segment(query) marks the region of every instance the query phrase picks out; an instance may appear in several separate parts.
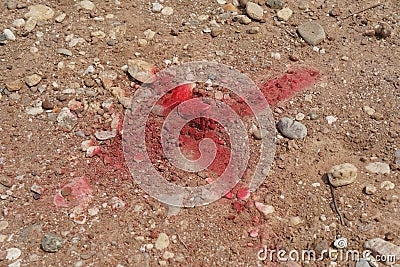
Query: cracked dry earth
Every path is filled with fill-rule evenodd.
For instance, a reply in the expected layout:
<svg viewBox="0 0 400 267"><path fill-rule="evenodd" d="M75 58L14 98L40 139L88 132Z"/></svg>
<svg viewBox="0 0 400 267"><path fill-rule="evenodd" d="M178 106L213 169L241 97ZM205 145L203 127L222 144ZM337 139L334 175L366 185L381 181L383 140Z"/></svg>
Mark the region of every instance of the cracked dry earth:
<svg viewBox="0 0 400 267"><path fill-rule="evenodd" d="M400 254L400 151L400 4L394 0L375 5L369 1L301 1L259 0L253 5L230 0L208 1L170 0L158 1L73 1L7 0L0 5L0 51L0 266L303 266L387 266L378 259L385 253ZM233 67L248 76L261 87L270 81L284 77L291 68L314 69L320 77L302 89L290 83L288 88L298 88L295 93L286 92L274 98L270 106L275 122L285 117L296 120L307 128L304 138L290 139L281 132L277 133L274 162L263 184L248 196L245 182L241 182L225 197L206 206L180 209L165 206L150 196L135 184L125 164L121 142L121 128L127 102L141 83L126 72L128 60L140 59L152 65L148 71L159 71L171 64L205 60L219 62ZM345 237L348 249L363 251L365 246L373 251L375 262L360 262L332 259L280 262L275 255L272 260L258 258L260 250L321 250L335 248L334 241ZM356 179L333 189L340 216L334 208L331 188L326 174L332 167L344 163L353 164L357 171L338 175L356 175ZM325 31L325 38L310 46L297 31L297 27L311 21L318 23ZM198 184L210 182L210 173L198 173ZM158 162L161 174L172 182L174 174L162 169L163 162ZM249 132L253 145L251 153L257 155L257 141ZM248 6L262 11L260 19ZM385 249L370 241L377 237ZM180 173L179 181L185 183L185 176Z"/></svg>

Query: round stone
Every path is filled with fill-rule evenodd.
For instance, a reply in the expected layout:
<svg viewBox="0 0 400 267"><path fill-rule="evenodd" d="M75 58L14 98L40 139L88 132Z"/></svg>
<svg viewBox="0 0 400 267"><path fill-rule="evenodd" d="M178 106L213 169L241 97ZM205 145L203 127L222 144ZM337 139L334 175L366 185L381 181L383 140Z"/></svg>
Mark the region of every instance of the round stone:
<svg viewBox="0 0 400 267"><path fill-rule="evenodd" d="M323 27L319 24L315 22L309 22L299 26L297 30L300 36L309 44L314 46L319 44L324 40L326 36Z"/></svg>
<svg viewBox="0 0 400 267"><path fill-rule="evenodd" d="M354 182L356 178L357 174L357 168L352 164L348 163L344 163L339 165L333 166L327 174L330 182L332 186L337 187L348 185Z"/></svg>

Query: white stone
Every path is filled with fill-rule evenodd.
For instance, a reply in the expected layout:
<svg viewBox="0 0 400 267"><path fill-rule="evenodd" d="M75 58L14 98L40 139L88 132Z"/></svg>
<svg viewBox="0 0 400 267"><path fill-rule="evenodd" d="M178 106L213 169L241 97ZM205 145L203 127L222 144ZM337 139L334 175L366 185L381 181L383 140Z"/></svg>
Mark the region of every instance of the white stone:
<svg viewBox="0 0 400 267"><path fill-rule="evenodd" d="M365 167L369 172L379 174L390 174L390 167L388 164L380 162L372 162L374 163L370 163Z"/></svg>
<svg viewBox="0 0 400 267"><path fill-rule="evenodd" d="M383 181L381 184L380 188L383 189L387 190L391 190L395 188L395 184L393 182L389 181Z"/></svg>
<svg viewBox="0 0 400 267"><path fill-rule="evenodd" d="M59 23L63 22L66 17L66 13L62 13L58 15L55 19L55 21Z"/></svg>
<svg viewBox="0 0 400 267"><path fill-rule="evenodd" d="M160 13L163 8L163 5L159 4L161 3L154 2L156 3L152 3L152 12L156 13Z"/></svg>
<svg viewBox="0 0 400 267"><path fill-rule="evenodd" d="M77 4L78 9L83 9L91 11L95 8L95 6L93 2L86 0L82 1Z"/></svg>
<svg viewBox="0 0 400 267"><path fill-rule="evenodd" d="M161 13L162 15L169 16L173 14L173 8L171 7L166 7L162 9Z"/></svg>
<svg viewBox="0 0 400 267"><path fill-rule="evenodd" d="M40 5L36 5L30 6L28 7L29 11L29 12L24 15L24 18L28 19L29 18L33 18L37 21L49 20L49 19L53 18L54 14L55 14L53 10L49 7L44 5L38 4Z"/></svg>
<svg viewBox="0 0 400 267"><path fill-rule="evenodd" d="M17 248L10 248L8 249L7 250L6 259L9 260L14 260L18 259L21 255L21 250Z"/></svg>
<svg viewBox="0 0 400 267"><path fill-rule="evenodd" d="M331 124L337 121L337 118L333 116L327 116L326 119L329 125L330 124Z"/></svg>
<svg viewBox="0 0 400 267"><path fill-rule="evenodd" d="M160 233L155 243L155 248L158 250L162 250L168 247L170 242L169 243L169 238L167 234L165 233Z"/></svg>
<svg viewBox="0 0 400 267"><path fill-rule="evenodd" d="M292 16L293 12L291 9L286 7L282 9L277 12L277 16L279 20L287 21Z"/></svg>
<svg viewBox="0 0 400 267"><path fill-rule="evenodd" d="M372 116L375 112L376 111L372 108L368 106L363 106L363 112L370 116Z"/></svg>
<svg viewBox="0 0 400 267"><path fill-rule="evenodd" d="M268 215L273 214L271 213L275 212L275 210L273 206L264 204L259 202L255 202L255 206L264 216L268 217Z"/></svg>
<svg viewBox="0 0 400 267"><path fill-rule="evenodd" d="M377 189L374 185L370 184L369 184L365 186L364 190L367 195L374 195L372 194L376 193Z"/></svg>
<svg viewBox="0 0 400 267"><path fill-rule="evenodd" d="M148 30L144 31L144 36L145 34L146 39L151 40L153 39L156 33L157 32L155 32L150 29L146 29Z"/></svg>
<svg viewBox="0 0 400 267"><path fill-rule="evenodd" d="M12 31L9 29L4 29L4 31L3 32L7 39L7 40L14 41L16 40L16 38Z"/></svg>
<svg viewBox="0 0 400 267"><path fill-rule="evenodd" d="M14 20L13 24L12 25L17 28L19 28L25 25L25 20L21 18L19 19Z"/></svg>

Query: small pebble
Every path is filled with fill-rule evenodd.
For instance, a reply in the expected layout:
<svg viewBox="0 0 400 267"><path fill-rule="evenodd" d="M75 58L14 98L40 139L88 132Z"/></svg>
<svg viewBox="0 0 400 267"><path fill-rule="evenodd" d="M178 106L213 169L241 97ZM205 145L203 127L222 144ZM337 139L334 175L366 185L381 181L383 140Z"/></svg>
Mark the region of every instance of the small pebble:
<svg viewBox="0 0 400 267"><path fill-rule="evenodd" d="M16 40L16 38L12 31L9 29L4 29L3 34L6 36L7 40L14 41Z"/></svg>
<svg viewBox="0 0 400 267"><path fill-rule="evenodd" d="M330 182L332 186L337 187L348 185L354 182L357 176L357 168L352 164L348 163L344 163L339 165L333 166L327 174Z"/></svg>
<svg viewBox="0 0 400 267"><path fill-rule="evenodd" d="M325 32L322 26L319 24L315 22L307 22L307 23L300 25L297 30L300 36L309 44L314 46L319 44L324 41L325 37L326 37Z"/></svg>
<svg viewBox="0 0 400 267"><path fill-rule="evenodd" d="M66 17L66 13L62 13L58 15L55 19L56 22L59 23L63 22L64 21Z"/></svg>
<svg viewBox="0 0 400 267"><path fill-rule="evenodd" d="M86 0L82 1L77 4L78 9L83 9L91 11L95 9L95 4L93 2Z"/></svg>
<svg viewBox="0 0 400 267"><path fill-rule="evenodd" d="M42 79L42 77L41 76L37 74L32 74L34 75L27 76L25 80L27 85L30 87L37 86L35 85L39 84Z"/></svg>
<svg viewBox="0 0 400 267"><path fill-rule="evenodd" d="M375 111L374 109L368 106L363 106L363 109L362 107L363 112L370 116L374 115Z"/></svg>
<svg viewBox="0 0 400 267"><path fill-rule="evenodd" d="M380 186L381 189L390 190L394 189L395 188L395 184L393 182L389 181L383 181Z"/></svg>
<svg viewBox="0 0 400 267"><path fill-rule="evenodd" d="M173 14L173 8L171 7L164 7L161 12L162 15L169 16Z"/></svg>
<svg viewBox="0 0 400 267"><path fill-rule="evenodd" d="M268 218L270 214L273 214L271 213L275 212L275 210L273 206L264 204L259 202L254 202L255 206L262 214Z"/></svg>
<svg viewBox="0 0 400 267"><path fill-rule="evenodd" d="M16 248L10 248L8 249L7 250L6 259L12 261L18 259L20 257L22 253L20 249Z"/></svg>
<svg viewBox="0 0 400 267"><path fill-rule="evenodd" d="M375 163L370 163L365 167L369 172L377 174L390 174L390 168L389 164L380 162L373 162Z"/></svg>
<svg viewBox="0 0 400 267"><path fill-rule="evenodd" d="M169 245L170 244L168 235L165 233L160 233L155 243L155 248L158 250L162 250L168 247Z"/></svg>
<svg viewBox="0 0 400 267"><path fill-rule="evenodd" d="M328 124L331 124L337 121L337 118L333 116L326 116L326 121L327 119Z"/></svg>
<svg viewBox="0 0 400 267"><path fill-rule="evenodd" d="M71 56L73 55L71 51L67 49L63 48L59 48L58 50L57 48L57 53L63 55L67 56Z"/></svg>
<svg viewBox="0 0 400 267"><path fill-rule="evenodd" d="M9 223L8 222L3 220L4 221L0 221L0 231L4 230L8 227Z"/></svg>
<svg viewBox="0 0 400 267"><path fill-rule="evenodd" d="M156 13L160 13L163 8L163 5L157 2L153 3L152 4L152 12Z"/></svg>
<svg viewBox="0 0 400 267"><path fill-rule="evenodd" d="M246 13L250 18L258 21L262 19L263 19L264 13L264 11L262 7L255 3L251 2L247 2L246 7Z"/></svg>
<svg viewBox="0 0 400 267"><path fill-rule="evenodd" d="M302 221L300 217L296 216L297 217L291 217L289 221L289 225L293 227L298 225L302 223Z"/></svg>
<svg viewBox="0 0 400 267"><path fill-rule="evenodd" d="M370 184L369 184L365 186L364 191L367 195L372 195L376 193L377 189L374 185Z"/></svg>
<svg viewBox="0 0 400 267"><path fill-rule="evenodd" d="M253 26L255 27L251 27L250 30L249 28L247 32L250 34L256 34L260 32L260 28L257 26Z"/></svg>
<svg viewBox="0 0 400 267"><path fill-rule="evenodd" d="M298 113L297 115L296 113L295 119L298 121L302 121L305 117L306 116L302 113Z"/></svg>
<svg viewBox="0 0 400 267"><path fill-rule="evenodd" d="M268 7L274 9L282 9L285 3L283 0L266 0L266 2L265 2Z"/></svg>
<svg viewBox="0 0 400 267"><path fill-rule="evenodd" d="M306 137L307 135L307 130L306 126L292 119L285 117L284 117L279 120L277 127L280 132L283 136L288 138L291 139L302 139Z"/></svg>
<svg viewBox="0 0 400 267"><path fill-rule="evenodd" d="M288 21L292 15L293 13L293 11L289 8L284 8L280 10L277 13L277 18L280 20L284 21Z"/></svg>
<svg viewBox="0 0 400 267"><path fill-rule="evenodd" d="M64 242L62 238L56 235L52 234L49 233L44 235L41 240L41 248L46 252L54 253L60 250Z"/></svg>

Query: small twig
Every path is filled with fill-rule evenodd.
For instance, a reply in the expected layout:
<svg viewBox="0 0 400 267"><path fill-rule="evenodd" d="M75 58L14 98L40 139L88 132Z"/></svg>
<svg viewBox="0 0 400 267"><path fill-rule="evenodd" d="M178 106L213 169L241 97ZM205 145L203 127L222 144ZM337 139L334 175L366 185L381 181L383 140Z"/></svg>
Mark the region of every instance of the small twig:
<svg viewBox="0 0 400 267"><path fill-rule="evenodd" d="M298 37L293 33L287 29L284 30L293 38L294 38Z"/></svg>
<svg viewBox="0 0 400 267"><path fill-rule="evenodd" d="M382 5L382 3L378 3L376 4L375 4L359 11L352 13L349 15L341 19L343 19L343 20L358 14L362 13L366 11L377 7L381 5Z"/></svg>
<svg viewBox="0 0 400 267"><path fill-rule="evenodd" d="M188 246L186 245L180 237L181 236L177 235L178 239L185 248L187 250L189 250Z"/></svg>
<svg viewBox="0 0 400 267"><path fill-rule="evenodd" d="M339 217L340 221L342 225L345 225L344 222L343 218L338 208L335 195L334 189L332 185L330 185L331 192L333 201L333 203L335 210Z"/></svg>

